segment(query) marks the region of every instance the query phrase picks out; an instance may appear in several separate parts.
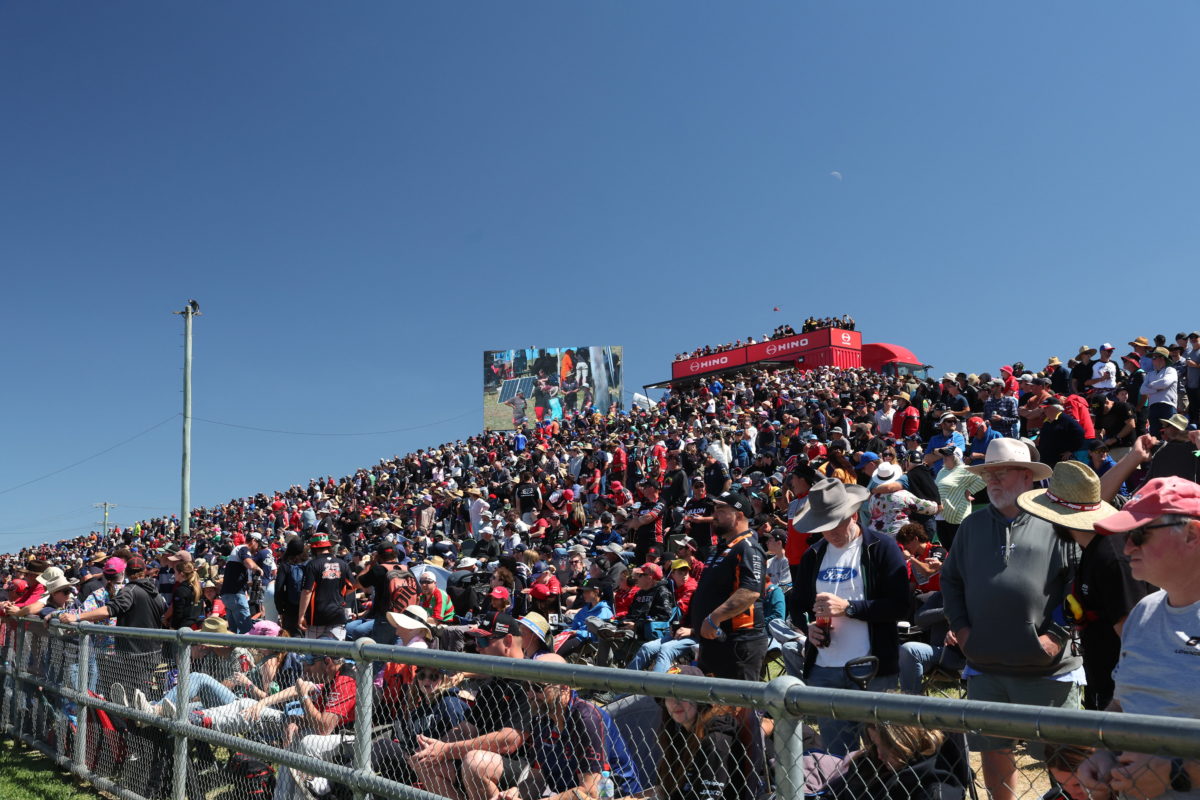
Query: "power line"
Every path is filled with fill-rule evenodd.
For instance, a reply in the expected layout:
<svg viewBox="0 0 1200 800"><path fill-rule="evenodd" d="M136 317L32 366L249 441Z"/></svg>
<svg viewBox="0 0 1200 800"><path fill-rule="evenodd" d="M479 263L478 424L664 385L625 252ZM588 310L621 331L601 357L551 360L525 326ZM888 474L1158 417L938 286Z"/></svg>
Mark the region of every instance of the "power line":
<svg viewBox="0 0 1200 800"><path fill-rule="evenodd" d="M176 418L180 415L176 413L144 430L105 449L53 471L0 491L0 495L5 494L49 478L85 463L133 441L149 433Z"/></svg>
<svg viewBox="0 0 1200 800"><path fill-rule="evenodd" d="M459 420L469 415L479 413L474 410L470 410L454 417L424 424L388 430L364 432L307 432L258 427L220 421L193 416L193 420L226 427L260 432L299 436L336 437L376 436L420 430Z"/></svg>

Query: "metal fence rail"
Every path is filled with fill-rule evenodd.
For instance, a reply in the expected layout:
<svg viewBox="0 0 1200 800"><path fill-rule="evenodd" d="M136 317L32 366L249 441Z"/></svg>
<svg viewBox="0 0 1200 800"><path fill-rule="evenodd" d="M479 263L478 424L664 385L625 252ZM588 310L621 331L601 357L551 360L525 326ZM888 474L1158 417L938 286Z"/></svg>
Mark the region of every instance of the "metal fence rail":
<svg viewBox="0 0 1200 800"><path fill-rule="evenodd" d="M806 722L825 718L1200 759L1200 721L972 702L960 699L810 688L790 676L754 683L374 644L370 639L347 642L133 629L22 621L2 626L0 731L34 748L100 789L126 800L250 800L263 797L332 797L477 800L501 785L500 765L485 747L441 761L422 761L415 753L430 752L428 740L406 735L441 712L461 730L502 739L508 727L532 731L522 747L530 749L570 702L583 727L563 726L560 747L575 752L581 742L568 739L596 729L603 762L624 758L631 764L623 777L610 765L617 790L602 784L583 787L589 796L621 796L621 784L646 789L664 779L656 764L679 762L690 767L678 781L702 781L712 765L716 735L704 740L666 736L673 713L686 717L687 709L728 707L738 726L726 740L737 749L721 776L732 787L723 797L799 799L814 791L814 761L805 757ZM324 709L352 705L354 719L329 732L312 727L309 700L284 698L279 708L257 707L259 697L278 689L305 692L323 680L325 689L314 693ZM525 768L505 798L535 798L554 791L553 780L540 788L526 778L554 776L549 766L517 750L502 757L504 782L513 766ZM1038 796L1051 785L1035 756L1023 756L1023 786L1013 787L1013 796ZM978 763L963 752L964 789L975 795ZM261 687L240 685L238 664L261 681L271 663L278 669ZM316 664L285 675L296 660L280 653L316 657ZM498 704L490 693L501 679L516 691Z"/></svg>

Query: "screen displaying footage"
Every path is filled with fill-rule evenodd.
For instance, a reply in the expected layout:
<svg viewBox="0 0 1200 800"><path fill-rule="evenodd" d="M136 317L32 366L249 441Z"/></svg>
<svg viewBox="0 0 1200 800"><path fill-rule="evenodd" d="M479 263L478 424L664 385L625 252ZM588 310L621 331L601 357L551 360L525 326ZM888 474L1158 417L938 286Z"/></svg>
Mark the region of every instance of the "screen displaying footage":
<svg viewBox="0 0 1200 800"><path fill-rule="evenodd" d="M542 421L585 412L609 413L610 409L622 410L622 346L592 346L512 349L484 351L483 413L485 430L533 429Z"/></svg>

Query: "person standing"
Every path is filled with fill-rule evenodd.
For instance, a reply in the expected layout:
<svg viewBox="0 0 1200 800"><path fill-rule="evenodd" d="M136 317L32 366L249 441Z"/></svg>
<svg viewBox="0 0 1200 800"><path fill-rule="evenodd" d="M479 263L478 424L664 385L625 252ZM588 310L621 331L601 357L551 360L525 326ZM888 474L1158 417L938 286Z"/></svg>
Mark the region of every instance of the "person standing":
<svg viewBox="0 0 1200 800"><path fill-rule="evenodd" d="M1027 513L1017 505L1017 497L1033 488L1034 481L1048 479L1053 472L1049 466L1031 460L1029 448L1021 440L1002 438L990 442L984 464L965 468L985 478L991 505L965 517L943 567L941 582L946 615L951 627L945 643L959 646L967 659L968 698L978 700L1077 709L1083 664L1070 647L1072 631L1054 620L1070 589L1070 567L1077 559L1077 545L1056 537L1051 524ZM971 748L981 751L984 780L993 800L1015 800L1016 767L1010 739L970 736Z"/></svg>
<svg viewBox="0 0 1200 800"><path fill-rule="evenodd" d="M1123 542L1123 553L1129 557L1132 577L1162 588L1140 600L1130 613L1123 630L1120 656L1114 676L1116 689L1109 711L1195 719L1200 716L1200 600L1200 485L1175 476L1150 480L1121 511L1095 523L1095 532ZM1200 783L1200 761L1126 752L1118 754L1100 749L1079 768L1080 782L1097 794L1109 788L1125 796L1174 798L1195 797Z"/></svg>
<svg viewBox="0 0 1200 800"><path fill-rule="evenodd" d="M249 600L250 574L263 575L263 569L253 557L262 544L260 534L258 539L252 537L244 544L236 544L225 562L220 589L221 599L225 606L230 629L234 633L247 633L252 624Z"/></svg>
<svg viewBox="0 0 1200 800"><path fill-rule="evenodd" d="M1190 424L1200 425L1200 332L1192 331L1187 338L1187 345L1182 354L1183 361L1186 367L1185 378L1185 391L1188 405L1187 414Z"/></svg>
<svg viewBox="0 0 1200 800"><path fill-rule="evenodd" d="M1057 535L1068 535L1082 548L1065 609L1078 631L1087 681L1083 697L1084 708L1103 711L1112 699L1114 688L1112 674L1117 664L1121 645L1121 633L1128 613L1149 590L1148 586L1132 577L1129 563L1116 539L1097 535L1093 527L1118 511L1101 500L1101 481L1090 468L1077 461L1061 461L1056 466L1047 488L1031 490L1017 497L1018 506L1028 513L1052 524Z"/></svg>
<svg viewBox="0 0 1200 800"><path fill-rule="evenodd" d="M1175 415L1178 398L1178 377L1175 369L1168 365L1169 351L1163 347L1156 347L1151 353L1151 369L1147 370L1140 392L1146 399L1150 435L1156 437L1160 435L1163 420Z"/></svg>
<svg viewBox="0 0 1200 800"><path fill-rule="evenodd" d="M331 555L332 543L326 534L316 534L310 541L310 548L314 554L305 567L300 600L300 618L297 625L308 639L333 639L344 640L346 636L347 612L345 593L352 585L351 571L346 562Z"/></svg>
<svg viewBox="0 0 1200 800"><path fill-rule="evenodd" d="M909 607L909 582L905 559L895 541L885 534L860 527L857 513L870 494L865 488L824 478L812 486L804 512L795 521L796 528L821 534L821 539L806 551L799 564L792 590L791 614L794 626L808 629L802 678L811 686L842 689L855 688L845 673L846 663L870 655L878 659L878 672L868 689L881 692L897 684L899 669L899 643L896 623L906 615ZM858 723L823 718L818 721L826 750L841 757L856 749L861 727Z"/></svg>
<svg viewBox="0 0 1200 800"><path fill-rule="evenodd" d="M712 552L691 599L691 635L700 642L698 665L702 671L717 677L756 681L760 679L767 641L762 599L766 589L766 558L749 526L748 520L753 514L751 502L739 492L727 491L714 498L714 530L721 542Z"/></svg>

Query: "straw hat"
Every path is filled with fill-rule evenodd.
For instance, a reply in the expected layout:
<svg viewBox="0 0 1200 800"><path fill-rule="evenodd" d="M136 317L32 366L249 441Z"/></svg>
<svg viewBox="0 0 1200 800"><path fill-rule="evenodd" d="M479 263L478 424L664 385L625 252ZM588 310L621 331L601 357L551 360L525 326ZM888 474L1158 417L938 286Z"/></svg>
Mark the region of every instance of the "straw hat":
<svg viewBox="0 0 1200 800"><path fill-rule="evenodd" d="M1051 476L1052 470L1048 465L1031 460L1030 448L1020 440L1005 437L992 440L987 447L984 464L965 467L968 471L981 476L986 476L987 470L1000 467L1012 467L1028 469L1032 472L1034 480L1044 480Z"/></svg>
<svg viewBox="0 0 1200 800"><path fill-rule="evenodd" d="M421 630L426 639L432 638L432 630L429 624L429 612L424 608L418 605L410 605L400 612L388 612L386 616L388 621L394 628L406 630Z"/></svg>
<svg viewBox="0 0 1200 800"><path fill-rule="evenodd" d="M1127 343L1132 347L1150 347L1150 343L1145 335L1137 338Z"/></svg>
<svg viewBox="0 0 1200 800"><path fill-rule="evenodd" d="M1060 366L1062 363L1060 359L1056 356L1053 356L1048 359L1047 366Z"/></svg>
<svg viewBox="0 0 1200 800"><path fill-rule="evenodd" d="M1095 523L1117 513L1117 509L1101 499L1101 487L1099 478L1090 467L1078 461L1062 461L1055 465L1047 488L1031 490L1020 495L1017 499L1018 506L1035 517L1075 530L1091 531Z"/></svg>
<svg viewBox="0 0 1200 800"><path fill-rule="evenodd" d="M793 527L798 531L813 533L831 530L856 513L860 506L869 499L869 491L864 487L853 485L847 485L838 480L830 478L822 478L813 485L808 495L808 502L802 512L792 520Z"/></svg>

